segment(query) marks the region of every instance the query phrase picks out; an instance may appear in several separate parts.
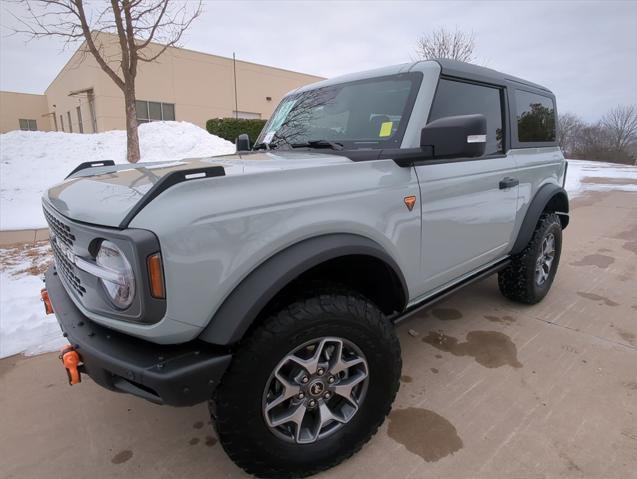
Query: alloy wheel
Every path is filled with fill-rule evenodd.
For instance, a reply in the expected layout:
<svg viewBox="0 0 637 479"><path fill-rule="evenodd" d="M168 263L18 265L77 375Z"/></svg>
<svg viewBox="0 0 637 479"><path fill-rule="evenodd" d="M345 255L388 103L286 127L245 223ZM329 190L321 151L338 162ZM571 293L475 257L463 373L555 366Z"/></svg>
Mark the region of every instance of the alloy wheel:
<svg viewBox="0 0 637 479"><path fill-rule="evenodd" d="M287 354L277 365L267 382L263 396L263 416L272 433L285 440L301 444L308 444L324 438L339 430L353 418L359 409L365 396L369 380L369 373L366 359L358 347L346 339L334 337L325 337L309 341Z"/></svg>

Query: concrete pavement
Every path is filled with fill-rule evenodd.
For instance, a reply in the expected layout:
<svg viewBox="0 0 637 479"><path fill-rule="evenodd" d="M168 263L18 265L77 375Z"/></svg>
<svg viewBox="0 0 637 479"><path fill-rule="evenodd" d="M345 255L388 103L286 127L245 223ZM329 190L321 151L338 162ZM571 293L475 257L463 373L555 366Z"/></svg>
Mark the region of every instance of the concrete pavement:
<svg viewBox="0 0 637 479"><path fill-rule="evenodd" d="M541 304L530 307L517 305L500 297L495 278L490 278L455 295L398 328L404 355L402 384L392 414L369 444L350 460L320 476L332 478L442 477L449 478L637 478L637 193L600 192L575 200L571 223L565 234L562 260L553 289ZM0 476L7 478L163 478L186 477L190 479L245 476L225 455L212 430L205 405L182 409L155 406L139 399L103 390L86 377L79 386L70 387L54 353L32 358L13 357L0 361Z"/></svg>

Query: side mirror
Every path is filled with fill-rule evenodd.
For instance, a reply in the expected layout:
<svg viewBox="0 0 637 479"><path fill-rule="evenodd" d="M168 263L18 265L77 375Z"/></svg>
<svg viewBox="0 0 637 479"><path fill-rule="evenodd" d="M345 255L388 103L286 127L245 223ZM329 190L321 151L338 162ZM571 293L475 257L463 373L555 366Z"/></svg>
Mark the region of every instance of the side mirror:
<svg viewBox="0 0 637 479"><path fill-rule="evenodd" d="M421 131L421 137L420 144L421 148L432 148L433 159L458 158L472 158L484 155L486 147L487 124L485 116L481 114L450 116L435 120L425 126Z"/></svg>
<svg viewBox="0 0 637 479"><path fill-rule="evenodd" d="M240 152L243 151L249 151L250 149L250 140L248 135L244 133L245 134L241 134L236 138L235 142L236 150Z"/></svg>

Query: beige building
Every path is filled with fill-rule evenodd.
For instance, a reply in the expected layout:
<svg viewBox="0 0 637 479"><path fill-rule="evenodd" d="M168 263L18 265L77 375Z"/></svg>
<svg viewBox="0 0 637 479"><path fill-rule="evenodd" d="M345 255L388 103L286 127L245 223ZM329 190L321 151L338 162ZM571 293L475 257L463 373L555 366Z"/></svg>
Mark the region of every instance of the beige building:
<svg viewBox="0 0 637 479"><path fill-rule="evenodd" d="M140 63L136 81L137 113L140 122L162 120L188 121L204 128L207 119L225 117L254 118L267 119L285 93L300 86L321 80L320 77L238 60L179 48L169 48L155 63ZM125 128L124 104L123 93L103 71L92 56L84 53L82 45L50 84L43 96L8 92L0 92L0 132L21 129L54 130L79 133L90 133ZM99 34L106 51L117 48L115 35ZM236 74L236 106L235 101L235 70ZM156 49L160 45L150 45Z"/></svg>
<svg viewBox="0 0 637 479"><path fill-rule="evenodd" d="M51 131L52 115L47 115L48 109L47 99L45 95L30 94L13 92L0 91L0 132L3 133L8 131L21 129L26 130L32 130Z"/></svg>

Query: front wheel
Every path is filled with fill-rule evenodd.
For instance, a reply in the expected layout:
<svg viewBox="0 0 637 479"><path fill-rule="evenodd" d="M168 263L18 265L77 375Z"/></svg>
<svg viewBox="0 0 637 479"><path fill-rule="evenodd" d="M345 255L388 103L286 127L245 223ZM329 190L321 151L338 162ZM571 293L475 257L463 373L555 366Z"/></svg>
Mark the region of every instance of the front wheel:
<svg viewBox="0 0 637 479"><path fill-rule="evenodd" d="M401 366L400 347L391 325L374 304L356 293L342 289L322 289L314 292L282 309L256 329L239 349L217 392L214 402L217 432L221 443L232 460L249 473L262 477L298 477L310 475L334 466L357 451L371 438L388 414L398 388Z"/></svg>

